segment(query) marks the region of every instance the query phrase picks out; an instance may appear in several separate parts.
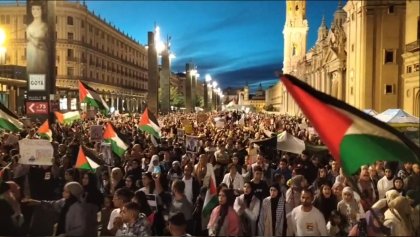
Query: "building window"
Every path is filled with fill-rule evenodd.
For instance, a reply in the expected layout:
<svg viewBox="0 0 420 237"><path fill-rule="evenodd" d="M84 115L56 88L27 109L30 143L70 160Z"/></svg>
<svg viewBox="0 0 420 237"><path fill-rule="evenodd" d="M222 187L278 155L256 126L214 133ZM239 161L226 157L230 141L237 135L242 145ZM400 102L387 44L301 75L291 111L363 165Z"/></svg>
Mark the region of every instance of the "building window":
<svg viewBox="0 0 420 237"><path fill-rule="evenodd" d="M417 28L417 39L420 39L420 17L418 17Z"/></svg>
<svg viewBox="0 0 420 237"><path fill-rule="evenodd" d="M407 66L406 71L406 73L412 73L412 66Z"/></svg>
<svg viewBox="0 0 420 237"><path fill-rule="evenodd" d="M67 67L67 75L70 76L74 76L74 67Z"/></svg>
<svg viewBox="0 0 420 237"><path fill-rule="evenodd" d="M351 51L354 52L354 44L352 44L351 47Z"/></svg>
<svg viewBox="0 0 420 237"><path fill-rule="evenodd" d="M73 49L67 49L67 57L69 58L73 58L74 57L74 53Z"/></svg>
<svg viewBox="0 0 420 237"><path fill-rule="evenodd" d="M414 72L416 72L420 70L419 66L420 64L415 64L414 67Z"/></svg>
<svg viewBox="0 0 420 237"><path fill-rule="evenodd" d="M384 58L384 62L385 64L390 63L394 63L394 50L386 49L385 51Z"/></svg>
<svg viewBox="0 0 420 237"><path fill-rule="evenodd" d="M73 25L73 17L69 16L67 18L67 24L69 25Z"/></svg>
<svg viewBox="0 0 420 237"><path fill-rule="evenodd" d="M67 36L68 40L73 40L74 38L74 34L70 32L68 32L68 38Z"/></svg>
<svg viewBox="0 0 420 237"><path fill-rule="evenodd" d="M10 24L10 16L8 15L6 15L5 23L8 24Z"/></svg>
<svg viewBox="0 0 420 237"><path fill-rule="evenodd" d="M394 6L392 5L388 7L388 14L393 14L395 9L394 10Z"/></svg>
<svg viewBox="0 0 420 237"><path fill-rule="evenodd" d="M81 20L81 28L84 28L84 22L85 21Z"/></svg>
<svg viewBox="0 0 420 237"><path fill-rule="evenodd" d="M394 86L389 84L386 84L385 87L385 94L394 94Z"/></svg>

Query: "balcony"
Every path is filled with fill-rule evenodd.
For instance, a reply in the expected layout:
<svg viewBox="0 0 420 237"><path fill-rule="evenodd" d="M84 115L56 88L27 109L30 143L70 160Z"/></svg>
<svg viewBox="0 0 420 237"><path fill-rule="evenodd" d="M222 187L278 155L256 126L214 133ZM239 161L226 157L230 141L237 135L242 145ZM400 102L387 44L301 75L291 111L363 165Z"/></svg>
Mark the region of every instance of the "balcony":
<svg viewBox="0 0 420 237"><path fill-rule="evenodd" d="M68 61L77 62L78 61L76 57L69 57L68 55L67 60Z"/></svg>
<svg viewBox="0 0 420 237"><path fill-rule="evenodd" d="M418 38L417 40L408 44L406 44L406 52L414 52L419 51L420 47L420 41Z"/></svg>

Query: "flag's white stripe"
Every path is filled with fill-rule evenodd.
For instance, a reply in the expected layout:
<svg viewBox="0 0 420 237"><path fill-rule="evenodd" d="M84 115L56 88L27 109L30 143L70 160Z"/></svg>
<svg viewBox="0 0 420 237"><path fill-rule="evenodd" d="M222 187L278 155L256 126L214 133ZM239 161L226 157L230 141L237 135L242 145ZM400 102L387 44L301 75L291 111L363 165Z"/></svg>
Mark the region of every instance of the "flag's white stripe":
<svg viewBox="0 0 420 237"><path fill-rule="evenodd" d="M380 127L373 124L346 111L338 108L336 107L331 107L333 108L344 114L352 119L353 123L352 124L348 129L345 134L347 135L354 134L361 134L359 135L367 134L376 136L386 138L390 140L396 141L401 143L402 142L400 138L399 138L393 134L385 130Z"/></svg>
<svg viewBox="0 0 420 237"><path fill-rule="evenodd" d="M79 111L71 111L63 114L64 119L69 119L67 118L75 117L79 116L80 118L80 114Z"/></svg>
<svg viewBox="0 0 420 237"><path fill-rule="evenodd" d="M93 170L94 169L95 169L99 167L99 165L88 157L86 156L87 159L89 164Z"/></svg>
<svg viewBox="0 0 420 237"><path fill-rule="evenodd" d="M5 111L0 110L0 118L2 118L8 121L14 125L19 128L23 127L23 123L22 123L18 120L4 112Z"/></svg>
<svg viewBox="0 0 420 237"><path fill-rule="evenodd" d="M115 141L117 146L125 150L128 149L127 145L117 136L111 138L113 139L111 140Z"/></svg>

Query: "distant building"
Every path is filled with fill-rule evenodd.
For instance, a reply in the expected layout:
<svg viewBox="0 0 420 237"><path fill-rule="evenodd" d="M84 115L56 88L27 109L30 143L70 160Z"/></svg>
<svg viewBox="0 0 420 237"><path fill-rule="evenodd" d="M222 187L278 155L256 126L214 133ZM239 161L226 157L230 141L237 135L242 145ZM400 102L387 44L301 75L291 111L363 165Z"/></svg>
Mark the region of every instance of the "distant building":
<svg viewBox="0 0 420 237"><path fill-rule="evenodd" d="M78 1L56 1L56 83L57 93L60 97L60 105L61 109L75 110L80 108L77 80L83 80L100 93L110 106L123 112L141 110L141 103L145 98L147 91L148 72L147 65L147 49L142 45L96 14L88 10L86 6ZM26 66L26 4L1 4L0 9L0 27L4 29L7 35L5 65ZM1 85L6 86L9 92L9 97L13 95L18 98L9 99L6 105L12 110L22 108L22 104L16 104L23 96L27 85L16 86L0 80Z"/></svg>
<svg viewBox="0 0 420 237"><path fill-rule="evenodd" d="M255 93L256 94L250 94L249 87L247 83L246 85L243 89L239 91L238 95L239 99L238 104L239 107L243 106L246 107L251 107L255 108L256 111L260 111L263 110L263 109L266 104L265 92L263 89L261 83L259 86Z"/></svg>
<svg viewBox="0 0 420 237"><path fill-rule="evenodd" d="M405 45L404 52L402 56L404 62L402 78L403 82L404 110L415 116L420 117L420 70L419 66L420 60L420 19L419 8L420 2L415 0L407 0L406 3L405 34Z"/></svg>

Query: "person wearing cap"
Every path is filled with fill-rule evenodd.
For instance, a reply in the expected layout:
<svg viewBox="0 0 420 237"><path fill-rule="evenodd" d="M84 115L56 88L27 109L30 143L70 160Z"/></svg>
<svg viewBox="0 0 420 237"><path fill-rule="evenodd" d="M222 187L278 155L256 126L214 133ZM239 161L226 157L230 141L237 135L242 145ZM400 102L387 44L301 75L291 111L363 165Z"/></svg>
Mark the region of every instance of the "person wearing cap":
<svg viewBox="0 0 420 237"><path fill-rule="evenodd" d="M187 222L183 213L179 212L170 217L168 221L169 225L168 226L169 231L172 237L173 236L186 237L190 237L191 235L187 233L186 228L187 230Z"/></svg>
<svg viewBox="0 0 420 237"><path fill-rule="evenodd" d="M58 223L56 233L56 235L64 234L70 236L97 236L97 214L98 208L93 204L87 203L82 200L83 190L82 185L77 182L69 182L64 187L62 200L49 201L29 199L23 199L22 202L32 205L43 205L54 210L58 215Z"/></svg>

